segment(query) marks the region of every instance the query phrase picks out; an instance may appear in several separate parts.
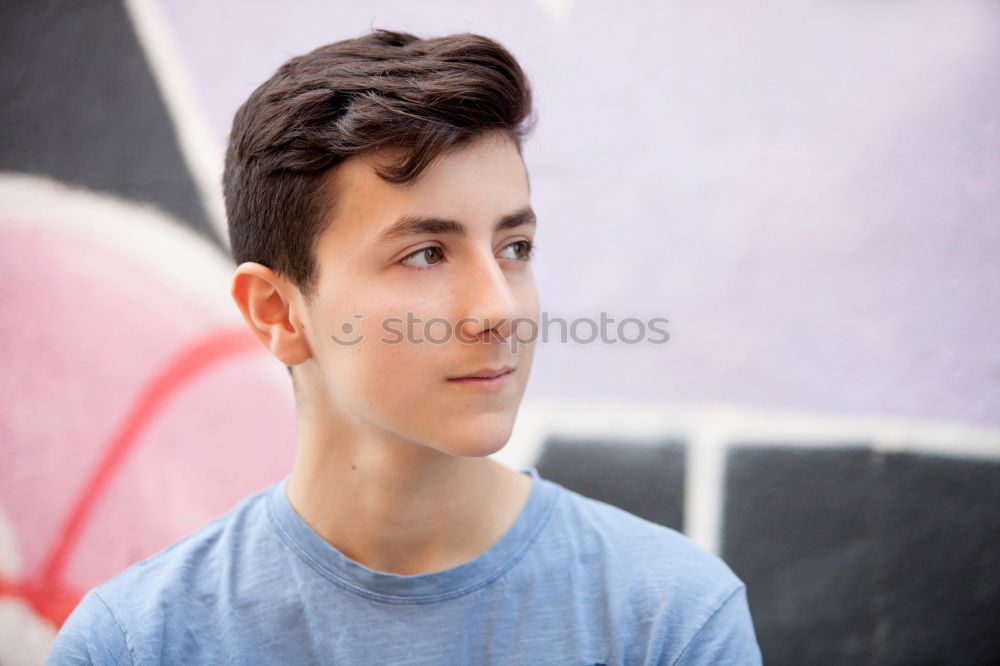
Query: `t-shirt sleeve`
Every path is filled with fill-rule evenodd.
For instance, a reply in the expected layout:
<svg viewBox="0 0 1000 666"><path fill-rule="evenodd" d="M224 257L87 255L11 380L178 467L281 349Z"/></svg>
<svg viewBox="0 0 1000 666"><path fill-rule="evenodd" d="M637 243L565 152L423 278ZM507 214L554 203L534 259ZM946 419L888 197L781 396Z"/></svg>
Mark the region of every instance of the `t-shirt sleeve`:
<svg viewBox="0 0 1000 666"><path fill-rule="evenodd" d="M739 665L759 665L763 662L754 630L747 600L745 586L740 586L727 598L697 632L676 660L673 666L686 666L716 664Z"/></svg>
<svg viewBox="0 0 1000 666"><path fill-rule="evenodd" d="M58 633L46 661L46 666L81 665L131 665L132 661L122 628L108 606L95 589L87 593L69 616Z"/></svg>

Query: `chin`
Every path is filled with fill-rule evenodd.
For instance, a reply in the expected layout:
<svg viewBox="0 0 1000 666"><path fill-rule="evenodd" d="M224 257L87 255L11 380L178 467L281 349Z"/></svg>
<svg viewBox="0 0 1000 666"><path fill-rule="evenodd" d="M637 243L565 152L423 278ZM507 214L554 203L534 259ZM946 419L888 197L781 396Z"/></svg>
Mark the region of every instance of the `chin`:
<svg viewBox="0 0 1000 666"><path fill-rule="evenodd" d="M464 427L457 428L453 427L439 437L433 438L436 443L433 447L455 456L470 457L484 457L499 452L508 442L513 430L514 421L513 416L505 416L493 415L489 418L473 419Z"/></svg>

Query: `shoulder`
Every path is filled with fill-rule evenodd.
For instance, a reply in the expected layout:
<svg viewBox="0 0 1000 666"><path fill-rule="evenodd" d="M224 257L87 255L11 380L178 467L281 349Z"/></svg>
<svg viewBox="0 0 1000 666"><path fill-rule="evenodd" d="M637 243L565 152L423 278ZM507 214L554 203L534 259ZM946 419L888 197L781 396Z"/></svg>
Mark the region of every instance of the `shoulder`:
<svg viewBox="0 0 1000 666"><path fill-rule="evenodd" d="M246 497L227 513L209 522L155 554L132 565L109 580L89 590L61 627L49 656L49 664L76 663L133 663L137 650L144 652L151 647L166 625L204 620L204 599L218 598L220 583L231 572L240 553L250 550L240 546L250 540L257 540L267 520L266 489Z"/></svg>
<svg viewBox="0 0 1000 666"><path fill-rule="evenodd" d="M92 589L83 598L65 622L56 637L45 664L54 666L68 664L133 664L134 660L127 644L124 630L112 611L96 589Z"/></svg>
<svg viewBox="0 0 1000 666"><path fill-rule="evenodd" d="M620 567L626 569L630 577L660 592L683 597L690 596L724 598L744 584L723 560L694 543L689 537L673 529L647 520L622 509L559 486L560 498L555 529L564 538L571 538L577 541L585 559L599 556L604 567Z"/></svg>
<svg viewBox="0 0 1000 666"><path fill-rule="evenodd" d="M96 588L112 608L134 598L137 592L155 596L179 593L213 580L217 571L230 565L232 556L239 554L239 545L257 537L267 522L266 489L245 497L227 513L214 519L150 557L136 563Z"/></svg>
<svg viewBox="0 0 1000 666"><path fill-rule="evenodd" d="M590 577L599 581L619 605L617 615L627 617L633 629L642 637L635 640L647 645L645 663L760 663L759 651L749 612L744 583L720 557L704 549L680 532L647 520L614 506L561 487L561 496L552 529L564 548L589 570Z"/></svg>

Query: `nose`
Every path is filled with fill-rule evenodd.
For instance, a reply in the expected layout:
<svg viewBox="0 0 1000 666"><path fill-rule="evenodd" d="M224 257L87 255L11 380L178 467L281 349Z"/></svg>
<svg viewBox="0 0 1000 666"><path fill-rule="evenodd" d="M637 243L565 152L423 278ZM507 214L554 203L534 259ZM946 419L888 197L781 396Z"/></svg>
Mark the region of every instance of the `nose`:
<svg viewBox="0 0 1000 666"><path fill-rule="evenodd" d="M499 342L508 341L521 312L521 308L506 274L493 256L487 253L471 263L469 271L463 280L463 313L458 328L463 342L481 341L488 342L495 340Z"/></svg>

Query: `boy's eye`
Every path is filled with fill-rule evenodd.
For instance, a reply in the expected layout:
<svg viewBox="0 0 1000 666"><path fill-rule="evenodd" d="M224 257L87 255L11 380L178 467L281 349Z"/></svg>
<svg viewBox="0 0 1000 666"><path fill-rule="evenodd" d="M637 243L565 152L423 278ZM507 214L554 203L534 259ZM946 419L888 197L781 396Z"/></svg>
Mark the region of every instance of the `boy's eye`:
<svg viewBox="0 0 1000 666"><path fill-rule="evenodd" d="M408 268L417 269L427 269L442 263L444 259L443 247L431 246L417 250L398 262ZM500 251L501 258L526 261L531 259L534 248L532 241L521 240L509 244Z"/></svg>
<svg viewBox="0 0 1000 666"><path fill-rule="evenodd" d="M433 246L431 247L423 248L412 253L399 262L412 268L425 268L440 263L442 255L440 247Z"/></svg>
<svg viewBox="0 0 1000 666"><path fill-rule="evenodd" d="M534 247L531 241L521 240L510 244L503 249L502 252L515 248L511 256L505 257L518 260L527 260L531 258Z"/></svg>

